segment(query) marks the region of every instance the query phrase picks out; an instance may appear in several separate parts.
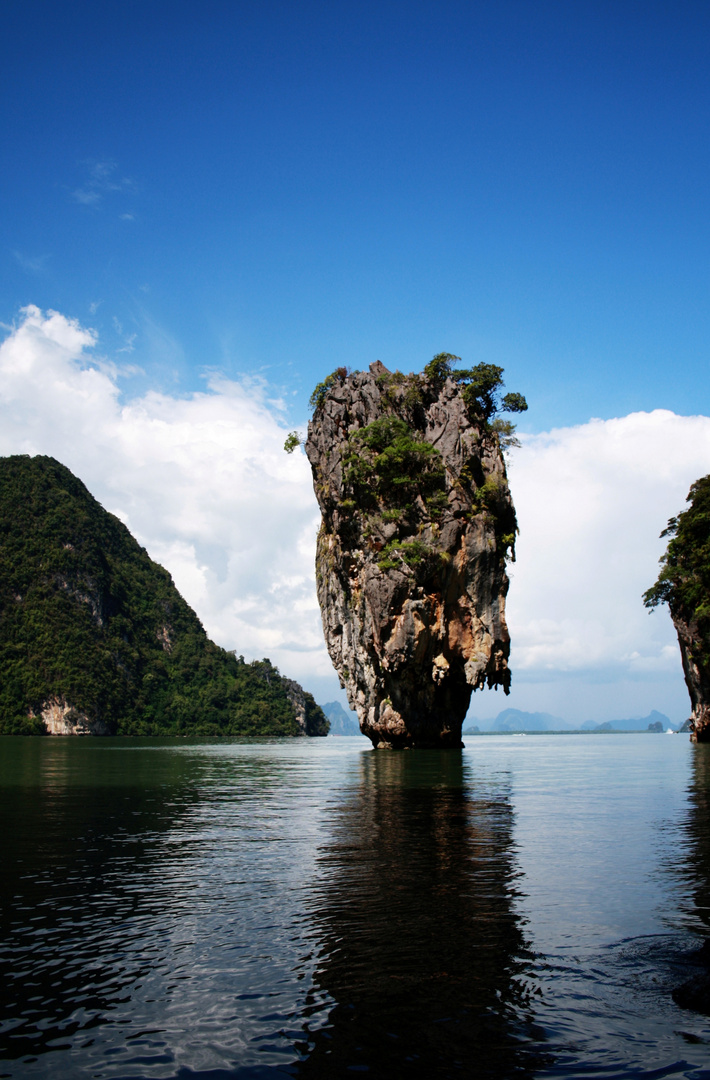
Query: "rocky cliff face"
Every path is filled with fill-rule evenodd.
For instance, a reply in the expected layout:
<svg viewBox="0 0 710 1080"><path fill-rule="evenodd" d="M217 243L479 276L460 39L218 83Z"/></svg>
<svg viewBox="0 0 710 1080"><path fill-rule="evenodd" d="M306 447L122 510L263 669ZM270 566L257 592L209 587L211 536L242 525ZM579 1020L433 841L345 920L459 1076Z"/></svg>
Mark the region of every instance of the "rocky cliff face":
<svg viewBox="0 0 710 1080"><path fill-rule="evenodd" d="M512 555L517 526L497 430L490 420L494 410L490 394L476 397L472 371L453 374L449 365L431 363L422 375L405 376L373 363L368 373L335 372L316 393L316 408L305 446L322 515L316 561L318 594L328 650L363 731L377 747L458 747L472 690L487 685L509 689L509 636L505 620L506 558ZM502 369L479 365L499 374Z"/></svg>
<svg viewBox="0 0 710 1080"><path fill-rule="evenodd" d="M302 686L294 680L281 676L281 680L286 692L287 697L293 708L300 732L304 736L326 736L329 732L330 724L325 712L315 701L312 695L304 690Z"/></svg>
<svg viewBox="0 0 710 1080"><path fill-rule="evenodd" d="M691 740L698 742L710 742L710 672L703 660L707 653L707 647L700 634L696 620L688 621L680 615L672 612L672 618L677 633L685 679L691 702L691 714L689 721Z"/></svg>
<svg viewBox="0 0 710 1080"><path fill-rule="evenodd" d="M91 718L84 713L78 711L63 698L50 697L42 706L40 714L41 719L44 723L47 734L52 735L106 735L111 734L109 726L101 720L96 718ZM29 713L29 719L36 719L36 715L30 708Z"/></svg>

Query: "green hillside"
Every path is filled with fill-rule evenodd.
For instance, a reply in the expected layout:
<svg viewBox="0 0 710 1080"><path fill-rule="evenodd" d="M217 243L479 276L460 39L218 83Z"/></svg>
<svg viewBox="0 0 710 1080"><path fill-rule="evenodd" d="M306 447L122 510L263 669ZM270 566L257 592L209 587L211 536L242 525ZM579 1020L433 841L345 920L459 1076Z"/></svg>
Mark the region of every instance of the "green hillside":
<svg viewBox="0 0 710 1080"><path fill-rule="evenodd" d="M41 734L47 730L41 714L52 701L99 733L121 734L266 735L327 734L328 722L312 697L281 675L268 660L250 663L210 642L198 618L177 591L168 572L153 561L118 519L104 510L69 470L50 457L15 456L0 459L0 734Z"/></svg>

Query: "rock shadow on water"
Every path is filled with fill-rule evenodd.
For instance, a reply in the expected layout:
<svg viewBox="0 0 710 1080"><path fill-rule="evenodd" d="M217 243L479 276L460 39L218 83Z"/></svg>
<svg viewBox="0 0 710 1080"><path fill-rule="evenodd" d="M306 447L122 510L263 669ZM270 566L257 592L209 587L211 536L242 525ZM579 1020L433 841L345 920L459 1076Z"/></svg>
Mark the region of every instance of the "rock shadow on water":
<svg viewBox="0 0 710 1080"><path fill-rule="evenodd" d="M682 866L674 870L689 884L694 907L685 914L695 929L697 945L682 958L685 978L673 990L672 999L682 1008L710 1017L710 745L706 744L695 746L693 756L693 770L689 793L689 815L686 827L688 842L688 854Z"/></svg>
<svg viewBox="0 0 710 1080"><path fill-rule="evenodd" d="M326 1024L314 1031L305 1025L309 1049L296 1074L303 1079L363 1074L373 1077L505 1077L533 1075L544 1057L530 1046L541 1038L532 1021L532 1000L537 988L527 973L530 957L516 904L517 865L513 837L513 809L504 784L472 782L459 750L389 755L363 754L358 786L334 814L330 839L321 849L311 903L317 938L317 959L312 997L314 1018L325 995L334 1002Z"/></svg>

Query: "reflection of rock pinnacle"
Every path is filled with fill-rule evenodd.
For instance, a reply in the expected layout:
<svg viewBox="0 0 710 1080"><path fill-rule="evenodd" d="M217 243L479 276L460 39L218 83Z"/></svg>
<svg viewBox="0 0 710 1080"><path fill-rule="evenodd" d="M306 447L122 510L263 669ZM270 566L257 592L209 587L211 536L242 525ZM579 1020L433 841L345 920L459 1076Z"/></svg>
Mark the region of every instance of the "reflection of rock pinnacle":
<svg viewBox="0 0 710 1080"><path fill-rule="evenodd" d="M306 909L310 909L317 954L312 1004L330 1003L328 1022L308 1025L309 1053L296 1069L297 1080L322 1080L366 1074L369 1080L464 1080L471 1077L502 1080L531 1078L543 1064L533 1044L530 991L535 988L516 897L519 870L512 836L513 809L505 790L488 783L477 791L459 752L441 755L360 755L360 782L351 784L329 816Z"/></svg>
<svg viewBox="0 0 710 1080"><path fill-rule="evenodd" d="M509 638L503 610L507 591L506 556L513 551L516 521L500 445L500 425L490 421L495 412L491 391L483 402L472 393L472 372L452 373L449 365L410 376L389 372L378 362L366 373L336 372L320 387L306 445L322 516L316 559L318 593L328 651L365 734L380 747L460 747L461 729L473 687L509 685ZM496 373L499 386L501 369L480 365Z"/></svg>

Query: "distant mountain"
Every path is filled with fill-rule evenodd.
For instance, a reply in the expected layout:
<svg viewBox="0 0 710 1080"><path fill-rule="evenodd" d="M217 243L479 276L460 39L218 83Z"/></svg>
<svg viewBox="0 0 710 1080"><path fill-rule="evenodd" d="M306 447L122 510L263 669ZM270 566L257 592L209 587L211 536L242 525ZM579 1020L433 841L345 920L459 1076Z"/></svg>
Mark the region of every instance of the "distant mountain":
<svg viewBox="0 0 710 1080"><path fill-rule="evenodd" d="M481 720L471 717L463 734L474 734L482 732L529 732L562 731L573 730L573 726L568 722L550 714L541 712L528 712L512 708L508 708L500 712L494 720Z"/></svg>
<svg viewBox="0 0 710 1080"><path fill-rule="evenodd" d="M325 715L330 723L330 730L329 734L343 736L358 736L362 735L356 715L356 714L345 710L336 700L325 704L322 708Z"/></svg>
<svg viewBox="0 0 710 1080"><path fill-rule="evenodd" d="M550 714L539 712L533 713L510 708L499 713L494 722L492 730L503 732L520 732L551 731L568 730L571 726L565 721Z"/></svg>
<svg viewBox="0 0 710 1080"><path fill-rule="evenodd" d="M652 710L646 717L614 720L598 724L593 721L585 721L581 726L582 730L601 732L610 731L625 732L638 731L659 730L656 726L660 723L663 731L673 726L669 718L656 710Z"/></svg>
<svg viewBox="0 0 710 1080"><path fill-rule="evenodd" d="M669 727L674 728L668 717L655 710L651 711L646 717L640 718L613 720L602 723L594 721L585 721L580 725L544 712L528 712L512 708L508 708L499 713L494 719L482 720L470 716L467 726L463 731L463 735L493 732L505 733L520 732L563 732L586 731L590 732L667 730Z"/></svg>
<svg viewBox="0 0 710 1080"><path fill-rule="evenodd" d="M102 508L78 478L52 457L0 457L0 734L257 735L326 735L329 723L311 695L286 678L266 659L249 663L211 642L195 613L178 592L168 572L150 559L120 520Z"/></svg>

